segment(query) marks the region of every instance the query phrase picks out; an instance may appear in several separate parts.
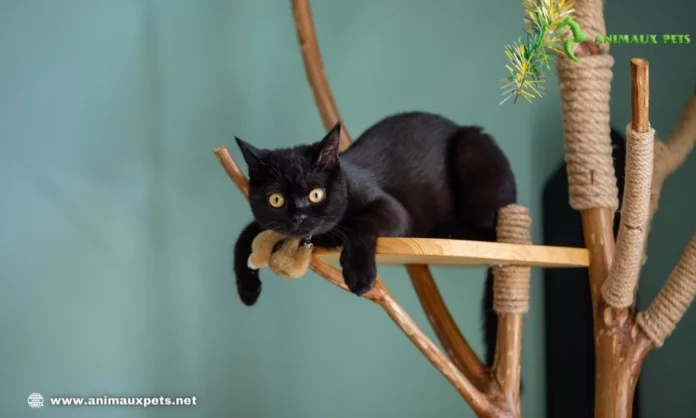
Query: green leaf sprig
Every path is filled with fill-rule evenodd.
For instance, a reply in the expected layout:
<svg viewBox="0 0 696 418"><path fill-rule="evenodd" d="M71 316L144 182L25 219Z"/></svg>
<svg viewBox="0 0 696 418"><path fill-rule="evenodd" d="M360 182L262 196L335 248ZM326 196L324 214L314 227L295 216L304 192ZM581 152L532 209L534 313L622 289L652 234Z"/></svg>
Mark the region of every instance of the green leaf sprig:
<svg viewBox="0 0 696 418"><path fill-rule="evenodd" d="M518 38L517 44L505 46L505 53L509 63L506 67L511 75L501 80L504 98L500 103L501 105L514 97L514 103L520 96L530 102L534 98L543 96L545 78L543 70L550 68L550 57L566 53L573 59L577 60L572 53L572 42L578 42L584 40L585 35L580 31L577 23L572 20L573 6L572 0L524 0L523 5L525 13L524 28L525 37ZM564 43L563 39L568 30L572 30L574 36L571 42Z"/></svg>

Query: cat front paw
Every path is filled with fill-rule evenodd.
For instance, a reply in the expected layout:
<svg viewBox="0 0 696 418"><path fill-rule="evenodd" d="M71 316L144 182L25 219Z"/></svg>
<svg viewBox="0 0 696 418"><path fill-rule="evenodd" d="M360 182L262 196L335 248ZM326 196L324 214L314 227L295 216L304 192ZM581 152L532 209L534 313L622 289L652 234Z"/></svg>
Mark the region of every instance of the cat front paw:
<svg viewBox="0 0 696 418"><path fill-rule="evenodd" d="M236 280L238 294L242 302L247 306L253 306L258 299L262 289L262 284L259 278L258 271L247 268L244 270L237 272L237 282Z"/></svg>
<svg viewBox="0 0 696 418"><path fill-rule="evenodd" d="M375 284L377 272L374 256L365 254L361 256L355 255L349 258L341 256L341 262L344 281L351 292L359 296L363 295L371 289Z"/></svg>

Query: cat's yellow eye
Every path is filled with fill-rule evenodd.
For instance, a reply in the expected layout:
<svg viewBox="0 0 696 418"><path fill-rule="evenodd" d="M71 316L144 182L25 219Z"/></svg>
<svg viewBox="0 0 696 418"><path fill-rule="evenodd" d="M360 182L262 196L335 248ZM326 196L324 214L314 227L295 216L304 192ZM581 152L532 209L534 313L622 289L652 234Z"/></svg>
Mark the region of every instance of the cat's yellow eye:
<svg viewBox="0 0 696 418"><path fill-rule="evenodd" d="M319 203L323 201L325 197L325 193L323 189L317 188L318 189L314 189L309 193L308 197L310 201L311 202L315 204Z"/></svg>
<svg viewBox="0 0 696 418"><path fill-rule="evenodd" d="M275 208L279 208L283 206L285 202L285 199L283 195L279 193L272 193L272 194L268 196L268 202L271 206Z"/></svg>

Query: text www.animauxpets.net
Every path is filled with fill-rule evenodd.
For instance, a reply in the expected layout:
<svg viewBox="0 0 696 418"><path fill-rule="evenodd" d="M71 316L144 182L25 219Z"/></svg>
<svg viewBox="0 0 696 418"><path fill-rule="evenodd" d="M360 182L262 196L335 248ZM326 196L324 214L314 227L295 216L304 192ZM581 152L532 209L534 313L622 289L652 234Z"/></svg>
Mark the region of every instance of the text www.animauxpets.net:
<svg viewBox="0 0 696 418"><path fill-rule="evenodd" d="M80 397L50 397L48 403L46 404L43 397L40 393L33 393L28 396L27 400L29 407L34 409L46 406L127 406L134 407L167 406L193 406L197 405L197 396L185 397L172 397L158 396L138 397L116 396Z"/></svg>

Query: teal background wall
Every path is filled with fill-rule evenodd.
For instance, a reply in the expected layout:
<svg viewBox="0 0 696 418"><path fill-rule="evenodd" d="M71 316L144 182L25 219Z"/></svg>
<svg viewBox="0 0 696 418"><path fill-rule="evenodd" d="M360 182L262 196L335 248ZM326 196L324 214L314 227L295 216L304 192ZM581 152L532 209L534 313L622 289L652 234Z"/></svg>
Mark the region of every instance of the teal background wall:
<svg viewBox="0 0 696 418"><path fill-rule="evenodd" d="M211 150L226 144L236 157L234 134L265 148L318 140L324 133L304 73L289 4L269 1L120 0L2 0L0 6L0 396L1 416L102 417L370 417L473 416L464 402L375 305L339 291L311 274L299 281L283 281L264 271L264 294L255 308L244 307L237 299L231 270L232 246L241 227L252 217L247 205L221 170ZM359 0L350 2L314 2L313 10L327 73L348 128L354 136L385 115L402 110L422 109L441 113L462 123L484 125L507 152L517 176L520 201L535 214L534 239L540 241L540 194L544 180L562 158L562 133L555 77L551 74L547 99L499 107L499 78L505 75L503 46L520 36L521 5L498 0L485 2L441 1L436 3ZM617 71L612 97L614 123L621 128L629 119L628 57L640 54L652 60L652 120L660 131L671 129L694 81L693 45L668 47L616 47ZM683 187L693 187L694 159L666 185L664 205L657 218L641 304L647 303L667 275L689 235L696 201ZM646 364L643 397L650 417L673 401L688 415L695 410L689 378L695 369L690 350L696 316L691 312L666 346L651 355ZM482 350L479 311L484 269L434 268L438 283L463 331L479 354ZM533 273L532 308L525 322L523 363L525 416L544 417L544 363L540 270ZM198 407L130 409L121 407L29 410L25 397L34 391L47 396L198 396ZM665 10L653 2L632 2L637 17L628 18L617 3L607 7L610 31L692 31L686 17L694 8L684 0ZM402 267L380 269L392 292L429 335L433 336Z"/></svg>

